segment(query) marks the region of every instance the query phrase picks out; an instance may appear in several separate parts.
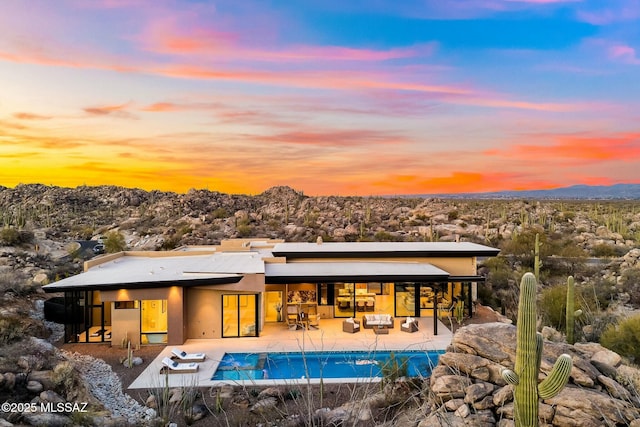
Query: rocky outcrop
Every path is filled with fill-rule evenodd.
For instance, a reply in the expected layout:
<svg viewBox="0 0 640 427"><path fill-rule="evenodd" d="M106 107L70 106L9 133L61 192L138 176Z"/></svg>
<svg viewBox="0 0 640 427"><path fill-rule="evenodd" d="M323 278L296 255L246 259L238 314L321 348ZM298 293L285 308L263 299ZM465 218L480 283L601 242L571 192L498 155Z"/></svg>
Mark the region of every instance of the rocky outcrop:
<svg viewBox="0 0 640 427"><path fill-rule="evenodd" d="M419 427L444 426L492 425L508 426L513 424L513 388L503 381L499 371L504 368L513 369L515 360L516 326L500 323L491 323L466 326L457 331L447 352L442 355L430 378L429 397L431 414L419 423ZM562 352L571 355L574 364L569 383L555 398L540 401L540 423L561 426L591 426L614 425L627 426L640 418L640 397L634 389L623 385L633 383L633 377L640 377L640 371L628 366L623 369L620 356L594 343L573 345L545 341L541 366L540 379L544 378L552 368L552 363Z"/></svg>

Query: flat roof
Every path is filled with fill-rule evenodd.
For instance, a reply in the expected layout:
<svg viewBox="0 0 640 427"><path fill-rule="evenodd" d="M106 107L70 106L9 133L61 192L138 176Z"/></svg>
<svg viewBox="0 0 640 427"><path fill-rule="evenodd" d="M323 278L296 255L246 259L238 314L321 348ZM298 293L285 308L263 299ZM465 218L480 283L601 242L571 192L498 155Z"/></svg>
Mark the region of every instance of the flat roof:
<svg viewBox="0 0 640 427"><path fill-rule="evenodd" d="M447 281L450 276L448 272L427 263L393 262L298 262L286 264L282 263L265 264L265 282L269 284L301 282L438 282Z"/></svg>
<svg viewBox="0 0 640 427"><path fill-rule="evenodd" d="M192 286L212 284L226 284L235 283L241 280L244 274L264 274L264 263L261 255L254 252L241 252L239 253L220 253L184 256L145 256L138 253L134 255L124 255L109 261L94 266L80 274L43 286L44 292L58 292L68 290L103 290L127 287L145 288L175 286Z"/></svg>
<svg viewBox="0 0 640 427"><path fill-rule="evenodd" d="M272 250L273 255L291 258L317 258L340 257L358 258L387 257L459 257L482 256L495 256L499 254L499 249L471 242L334 242L312 243L280 243L276 244Z"/></svg>

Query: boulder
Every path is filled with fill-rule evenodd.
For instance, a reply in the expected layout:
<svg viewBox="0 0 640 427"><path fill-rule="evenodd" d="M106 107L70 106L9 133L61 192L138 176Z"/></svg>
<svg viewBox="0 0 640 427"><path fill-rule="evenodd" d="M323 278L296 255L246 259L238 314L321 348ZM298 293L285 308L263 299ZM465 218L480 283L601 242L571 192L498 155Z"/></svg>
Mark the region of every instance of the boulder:
<svg viewBox="0 0 640 427"><path fill-rule="evenodd" d="M255 404L251 406L250 411L258 413L267 413L275 408L278 404L278 400L274 397L266 397L257 401Z"/></svg>
<svg viewBox="0 0 640 427"><path fill-rule="evenodd" d="M68 417L62 414L54 413L41 413L36 412L32 413L23 413L23 418L27 421L29 425L35 426L58 427L64 427L73 425L72 420Z"/></svg>
<svg viewBox="0 0 640 427"><path fill-rule="evenodd" d="M438 365L433 369L429 385L431 414L419 423L421 427L437 426L496 425L496 418L501 420L497 425L508 427L513 425L513 405L514 388L503 381L499 371L505 367L512 368L515 360L516 338L516 326L498 323L465 326L457 331L447 352L440 357ZM539 401L540 425L573 426L629 425L634 419L640 419L640 399L635 397L636 378L640 378L640 371L621 364L616 355L597 344L585 344L574 346L561 342L544 341L539 380L543 380L551 370L558 356L563 353L570 354L574 363L568 385L554 398Z"/></svg>
<svg viewBox="0 0 640 427"><path fill-rule="evenodd" d="M445 401L456 398L465 398L465 389L472 384L472 380L466 376L456 375L443 375L432 381L431 388L432 393L434 393L437 398L444 402Z"/></svg>
<svg viewBox="0 0 640 427"><path fill-rule="evenodd" d="M42 383L38 382L39 381L29 380L27 384L26 389L30 392L36 394L37 394L43 391L44 387L43 387Z"/></svg>
<svg viewBox="0 0 640 427"><path fill-rule="evenodd" d="M615 367L619 366L622 360L621 356L614 352L610 350L604 348L596 353L591 357L591 362L595 362L594 361L605 364Z"/></svg>

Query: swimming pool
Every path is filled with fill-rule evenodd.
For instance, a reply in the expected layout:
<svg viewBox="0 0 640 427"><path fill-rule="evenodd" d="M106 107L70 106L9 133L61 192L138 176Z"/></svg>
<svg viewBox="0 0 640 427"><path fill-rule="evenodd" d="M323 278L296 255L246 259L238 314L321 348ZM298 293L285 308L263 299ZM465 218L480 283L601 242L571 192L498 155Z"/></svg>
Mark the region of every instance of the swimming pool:
<svg viewBox="0 0 640 427"><path fill-rule="evenodd" d="M382 369L394 358L400 364L406 364L408 376L429 376L432 368L437 364L439 356L443 351L356 351L352 352L315 352L263 353L225 353L211 380L251 380L274 379L337 378L359 378L382 377Z"/></svg>

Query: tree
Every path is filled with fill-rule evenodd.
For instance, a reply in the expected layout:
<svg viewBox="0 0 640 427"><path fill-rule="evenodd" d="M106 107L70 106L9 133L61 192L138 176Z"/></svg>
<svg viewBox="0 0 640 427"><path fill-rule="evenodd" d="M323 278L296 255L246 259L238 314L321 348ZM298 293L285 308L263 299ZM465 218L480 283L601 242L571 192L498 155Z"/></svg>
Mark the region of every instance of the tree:
<svg viewBox="0 0 640 427"><path fill-rule="evenodd" d="M124 236L120 233L116 231L110 231L105 236L106 238L104 242L105 246L105 252L110 253L114 253L126 250L126 244Z"/></svg>

